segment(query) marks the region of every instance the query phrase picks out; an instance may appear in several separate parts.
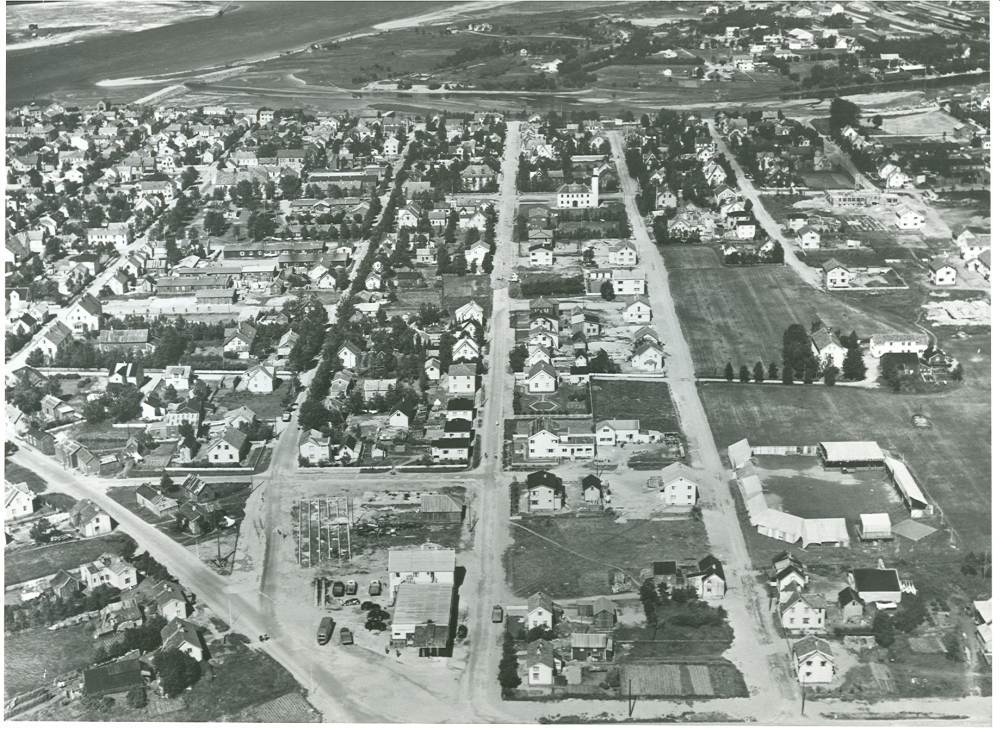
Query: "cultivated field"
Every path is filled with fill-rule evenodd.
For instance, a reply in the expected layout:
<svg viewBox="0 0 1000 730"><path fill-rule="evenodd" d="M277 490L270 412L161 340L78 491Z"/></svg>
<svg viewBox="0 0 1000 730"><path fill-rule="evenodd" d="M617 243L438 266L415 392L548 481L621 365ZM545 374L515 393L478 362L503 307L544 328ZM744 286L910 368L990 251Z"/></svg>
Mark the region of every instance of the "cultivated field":
<svg viewBox="0 0 1000 730"><path fill-rule="evenodd" d="M662 249L670 277L671 290L686 339L692 351L696 375L721 376L726 363L731 362L736 370L742 363L751 368L759 359L766 367L771 361L780 365L782 334L790 324L799 323L808 327L817 317L832 328L847 332L854 330L863 338L878 332L915 331L913 326L901 318L890 315L878 316L865 312L833 296L812 288L782 266L723 267L718 264L715 253L705 248L673 246Z"/></svg>
<svg viewBox="0 0 1000 730"><path fill-rule="evenodd" d="M665 521L635 520L619 523L604 515L596 517L557 517L527 518L511 524L514 544L505 555L507 581L518 596L527 596L541 590L556 598L607 594L609 590L609 571L618 568L637 578L641 569L649 567L653 560L669 560L695 562L707 555L707 540L702 524L693 520Z"/></svg>
<svg viewBox="0 0 1000 730"><path fill-rule="evenodd" d="M590 384L595 422L605 419L639 419L641 428L658 430L668 433L681 431L668 383L662 382L607 380L595 380Z"/></svg>
<svg viewBox="0 0 1000 730"><path fill-rule="evenodd" d="M942 397L898 394L847 388L734 385L713 383L701 386L701 393L719 450L746 436L752 444L815 444L822 440L872 440L902 456L929 497L940 506L949 525L954 528L964 549L987 549L990 538L990 406L982 391L968 383ZM911 419L918 414L928 417L933 427L917 429Z"/></svg>

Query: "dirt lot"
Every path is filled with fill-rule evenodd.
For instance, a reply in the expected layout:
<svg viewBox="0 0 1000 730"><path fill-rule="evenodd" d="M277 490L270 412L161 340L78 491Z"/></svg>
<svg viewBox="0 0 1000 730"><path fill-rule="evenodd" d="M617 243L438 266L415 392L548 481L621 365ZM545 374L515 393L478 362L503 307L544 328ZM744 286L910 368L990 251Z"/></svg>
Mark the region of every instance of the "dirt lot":
<svg viewBox="0 0 1000 730"><path fill-rule="evenodd" d="M742 363L751 368L759 360L767 367L770 362L780 363L783 331L792 323L801 323L808 327L815 318L820 318L829 326L849 332L854 329L861 338L877 332L916 331L909 322L890 315L878 315L847 303L843 299L815 289L802 282L788 270L780 266L724 267L714 264L714 254L703 248L674 246L662 249L670 276L672 291L685 337L691 348L697 375L721 376L726 363L730 361L737 370Z"/></svg>
<svg viewBox="0 0 1000 730"><path fill-rule="evenodd" d="M932 110L910 114L884 116L881 129L886 135L922 136L939 138L943 134L950 134L959 121L942 110Z"/></svg>
<svg viewBox="0 0 1000 730"><path fill-rule="evenodd" d="M617 567L635 576L655 560L698 561L707 553L707 540L703 525L693 520L673 521L636 520L616 521L613 517L603 515L595 517L554 517L526 518L511 525L514 544L504 556L508 582L516 595L527 596L542 589L555 598L563 598L606 594L609 589L609 571Z"/></svg>

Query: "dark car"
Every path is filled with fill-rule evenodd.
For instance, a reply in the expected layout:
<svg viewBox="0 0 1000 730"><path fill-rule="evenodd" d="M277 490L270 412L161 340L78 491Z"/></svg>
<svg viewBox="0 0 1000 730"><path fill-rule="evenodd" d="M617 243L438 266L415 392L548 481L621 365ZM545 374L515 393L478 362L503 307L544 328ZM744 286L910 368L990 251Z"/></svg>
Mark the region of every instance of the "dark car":
<svg viewBox="0 0 1000 730"><path fill-rule="evenodd" d="M332 637L335 626L335 621L331 618L326 616L321 619L317 632L317 643L320 645L324 645L328 643Z"/></svg>
<svg viewBox="0 0 1000 730"><path fill-rule="evenodd" d="M351 598L344 601L343 604L345 606L356 606L360 604L360 601L356 598Z"/></svg>

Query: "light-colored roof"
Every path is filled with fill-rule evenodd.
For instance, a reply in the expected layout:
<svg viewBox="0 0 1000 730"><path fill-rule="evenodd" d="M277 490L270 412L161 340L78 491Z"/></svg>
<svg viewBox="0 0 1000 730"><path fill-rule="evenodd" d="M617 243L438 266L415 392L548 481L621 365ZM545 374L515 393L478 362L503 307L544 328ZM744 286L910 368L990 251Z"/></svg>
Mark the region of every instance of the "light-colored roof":
<svg viewBox="0 0 1000 730"><path fill-rule="evenodd" d="M976 611L986 624L991 625L992 623L992 597L991 599L980 601L973 601L973 604Z"/></svg>
<svg viewBox="0 0 1000 730"><path fill-rule="evenodd" d="M699 480L697 472L689 466L681 462L674 462L661 470L660 474L665 484L669 484L678 479L683 478L688 480L697 484Z"/></svg>
<svg viewBox="0 0 1000 730"><path fill-rule="evenodd" d="M826 453L826 461L837 462L881 462L885 458L881 449L875 441L828 441L819 443Z"/></svg>
<svg viewBox="0 0 1000 730"><path fill-rule="evenodd" d="M925 497L906 466L903 462L885 455L884 459L886 466L891 473L894 481L897 486L906 496L912 502L918 502L924 505L928 504L927 498Z"/></svg>
<svg viewBox="0 0 1000 730"><path fill-rule="evenodd" d="M430 620L439 625L448 625L450 621L453 590L453 586L449 584L435 583L424 584L402 583L397 588L394 612L392 621L394 625L408 625L423 624Z"/></svg>
<svg viewBox="0 0 1000 730"><path fill-rule="evenodd" d="M863 513L859 515L863 534L880 533L891 533L891 521L887 513Z"/></svg>
<svg viewBox="0 0 1000 730"><path fill-rule="evenodd" d="M420 572L440 572L455 571L455 551L451 549L390 549L388 559L388 569L389 573Z"/></svg>
<svg viewBox="0 0 1000 730"><path fill-rule="evenodd" d="M751 448L747 439L744 439L736 443L730 445L727 450L729 458L732 468L737 469L751 461L752 455Z"/></svg>
<svg viewBox="0 0 1000 730"><path fill-rule="evenodd" d="M612 641L611 637L605 633L571 633L571 648L599 649L604 649L608 648Z"/></svg>
<svg viewBox="0 0 1000 730"><path fill-rule="evenodd" d="M819 518L815 519L803 519L802 542L803 547L813 544L838 543L849 543L850 539L846 522L844 518Z"/></svg>

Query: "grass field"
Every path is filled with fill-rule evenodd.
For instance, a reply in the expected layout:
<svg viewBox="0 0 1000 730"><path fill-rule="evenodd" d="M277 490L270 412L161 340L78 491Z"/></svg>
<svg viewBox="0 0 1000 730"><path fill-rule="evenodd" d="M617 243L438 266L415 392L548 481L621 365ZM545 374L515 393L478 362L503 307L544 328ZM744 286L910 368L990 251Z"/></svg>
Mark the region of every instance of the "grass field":
<svg viewBox="0 0 1000 730"><path fill-rule="evenodd" d="M647 381L593 380L591 386L591 391L595 421L617 418L638 418L642 428L658 430L667 433L680 433L680 426L668 384L664 382Z"/></svg>
<svg viewBox="0 0 1000 730"><path fill-rule="evenodd" d="M41 686L46 678L50 681L61 674L85 668L90 662L94 652L94 643L88 623L84 623L54 631L41 627L6 635L4 642L4 687L5 699Z"/></svg>
<svg viewBox="0 0 1000 730"><path fill-rule="evenodd" d="M983 390L968 381L963 387L942 396L909 395L844 388L743 386L711 383L700 386L701 395L719 449L747 436L752 444L815 444L822 440L872 440L902 456L929 497L940 506L948 523L956 530L964 549L984 550L990 543L990 407ZM930 429L917 429L910 418L917 413L928 417L933 425ZM966 368L975 371L984 363L970 363Z"/></svg>
<svg viewBox="0 0 1000 730"><path fill-rule="evenodd" d="M31 490L36 494L44 492L48 487L48 483L42 478L30 470L18 464L5 459L5 479L10 482L15 483L25 482Z"/></svg>
<svg viewBox="0 0 1000 730"><path fill-rule="evenodd" d="M671 560L695 562L707 554L707 540L703 525L695 520L669 521L640 520L617 523L612 518L602 516L589 518L564 517L527 518L511 525L514 543L504 556L507 580L516 595L527 596L542 589L555 598L607 594L609 587L609 571L617 567L636 577L655 560Z"/></svg>
<svg viewBox="0 0 1000 730"><path fill-rule="evenodd" d="M74 569L87 562L95 560L104 552L121 553L122 548L130 538L121 532L109 535L10 552L5 553L4 566L4 575L5 585L11 585L53 574L62 569Z"/></svg>
<svg viewBox="0 0 1000 730"><path fill-rule="evenodd" d="M251 393L244 390L240 391L224 390L218 391L213 398L212 402L216 409L224 409L231 410L244 406L254 411L257 415L258 419L263 420L278 418L285 409L284 403L291 385L291 378L285 378L272 393L266 394Z"/></svg>
<svg viewBox="0 0 1000 730"><path fill-rule="evenodd" d="M904 520L908 515L902 501L882 471L859 471L849 474L824 470L813 456L757 456L758 472L768 492L781 498L780 510L806 518L844 517L850 524L858 522L860 513L890 512L894 522Z"/></svg>
<svg viewBox="0 0 1000 730"><path fill-rule="evenodd" d="M780 365L782 334L791 323L799 323L808 327L817 317L831 327L847 332L855 330L861 338L877 332L916 331L909 321L891 314L877 316L805 284L793 273L781 266L723 267L717 265L714 253L706 248L669 246L661 249L670 275L671 290L686 339L692 351L696 375L721 376L726 363L730 361L737 370L742 363L752 368L759 359L765 367L772 361Z"/></svg>

